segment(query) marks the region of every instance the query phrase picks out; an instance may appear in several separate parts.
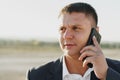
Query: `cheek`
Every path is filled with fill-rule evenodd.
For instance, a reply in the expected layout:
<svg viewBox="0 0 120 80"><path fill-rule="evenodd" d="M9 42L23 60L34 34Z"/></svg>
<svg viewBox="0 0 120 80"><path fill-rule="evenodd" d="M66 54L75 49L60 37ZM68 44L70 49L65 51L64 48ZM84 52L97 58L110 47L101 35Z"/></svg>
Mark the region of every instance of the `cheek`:
<svg viewBox="0 0 120 80"><path fill-rule="evenodd" d="M76 36L79 37L78 42L82 44L80 45L85 45L87 42L89 35L89 33L82 33Z"/></svg>

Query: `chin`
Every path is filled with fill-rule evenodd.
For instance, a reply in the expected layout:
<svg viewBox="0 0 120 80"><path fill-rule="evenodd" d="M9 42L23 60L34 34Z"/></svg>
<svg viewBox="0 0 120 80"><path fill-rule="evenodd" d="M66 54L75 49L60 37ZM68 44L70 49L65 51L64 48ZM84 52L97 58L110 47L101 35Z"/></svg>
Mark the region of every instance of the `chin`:
<svg viewBox="0 0 120 80"><path fill-rule="evenodd" d="M64 52L66 55L73 56L80 56L80 53L78 52L74 52L66 50L64 50Z"/></svg>

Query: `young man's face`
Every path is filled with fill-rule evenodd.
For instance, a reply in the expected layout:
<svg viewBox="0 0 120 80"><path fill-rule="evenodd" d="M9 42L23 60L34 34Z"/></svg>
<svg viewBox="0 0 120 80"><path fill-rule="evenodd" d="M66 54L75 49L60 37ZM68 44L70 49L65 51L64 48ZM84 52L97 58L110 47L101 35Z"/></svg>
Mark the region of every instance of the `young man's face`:
<svg viewBox="0 0 120 80"><path fill-rule="evenodd" d="M86 45L91 29L92 22L91 19L88 18L84 13L72 12L71 14L67 13L63 15L63 19L60 27L60 45L63 51L68 54L71 55L76 55L80 56L80 50Z"/></svg>

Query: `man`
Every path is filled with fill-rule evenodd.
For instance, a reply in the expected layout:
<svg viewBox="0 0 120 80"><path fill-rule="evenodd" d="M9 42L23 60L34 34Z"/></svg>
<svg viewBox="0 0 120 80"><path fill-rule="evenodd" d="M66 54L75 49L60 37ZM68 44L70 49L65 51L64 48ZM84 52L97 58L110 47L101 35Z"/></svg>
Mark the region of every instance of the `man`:
<svg viewBox="0 0 120 80"><path fill-rule="evenodd" d="M120 67L120 62L115 60L107 59L105 58L100 46L97 41L95 36L92 38L94 45L88 45L86 46L90 33L92 28L95 28L99 33L99 27L97 26L98 20L98 18L96 12L92 6L86 3L73 3L68 5L63 8L60 15L61 23L59 31L60 33L60 44L62 51L63 49L64 54L62 57L57 60L44 65L36 69L34 68L28 72L28 80L120 80L120 70L119 65ZM94 66L91 68L90 68L86 65L89 63L90 63Z"/></svg>

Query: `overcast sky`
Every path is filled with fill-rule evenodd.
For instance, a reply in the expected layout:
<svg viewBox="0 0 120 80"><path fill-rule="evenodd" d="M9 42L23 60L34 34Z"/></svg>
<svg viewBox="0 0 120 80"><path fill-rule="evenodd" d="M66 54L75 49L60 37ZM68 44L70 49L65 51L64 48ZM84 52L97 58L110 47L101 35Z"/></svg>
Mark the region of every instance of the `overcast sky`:
<svg viewBox="0 0 120 80"><path fill-rule="evenodd" d="M61 9L62 8L66 5L70 3L82 1L86 2L92 5L96 10L98 14L99 22L98 26L100 27L100 32L102 36L102 41L115 41L120 42L120 0L0 0L0 38L15 39L37 39L48 40L53 39L57 40L59 34L58 33L58 15ZM49 38L51 39L48 39Z"/></svg>

